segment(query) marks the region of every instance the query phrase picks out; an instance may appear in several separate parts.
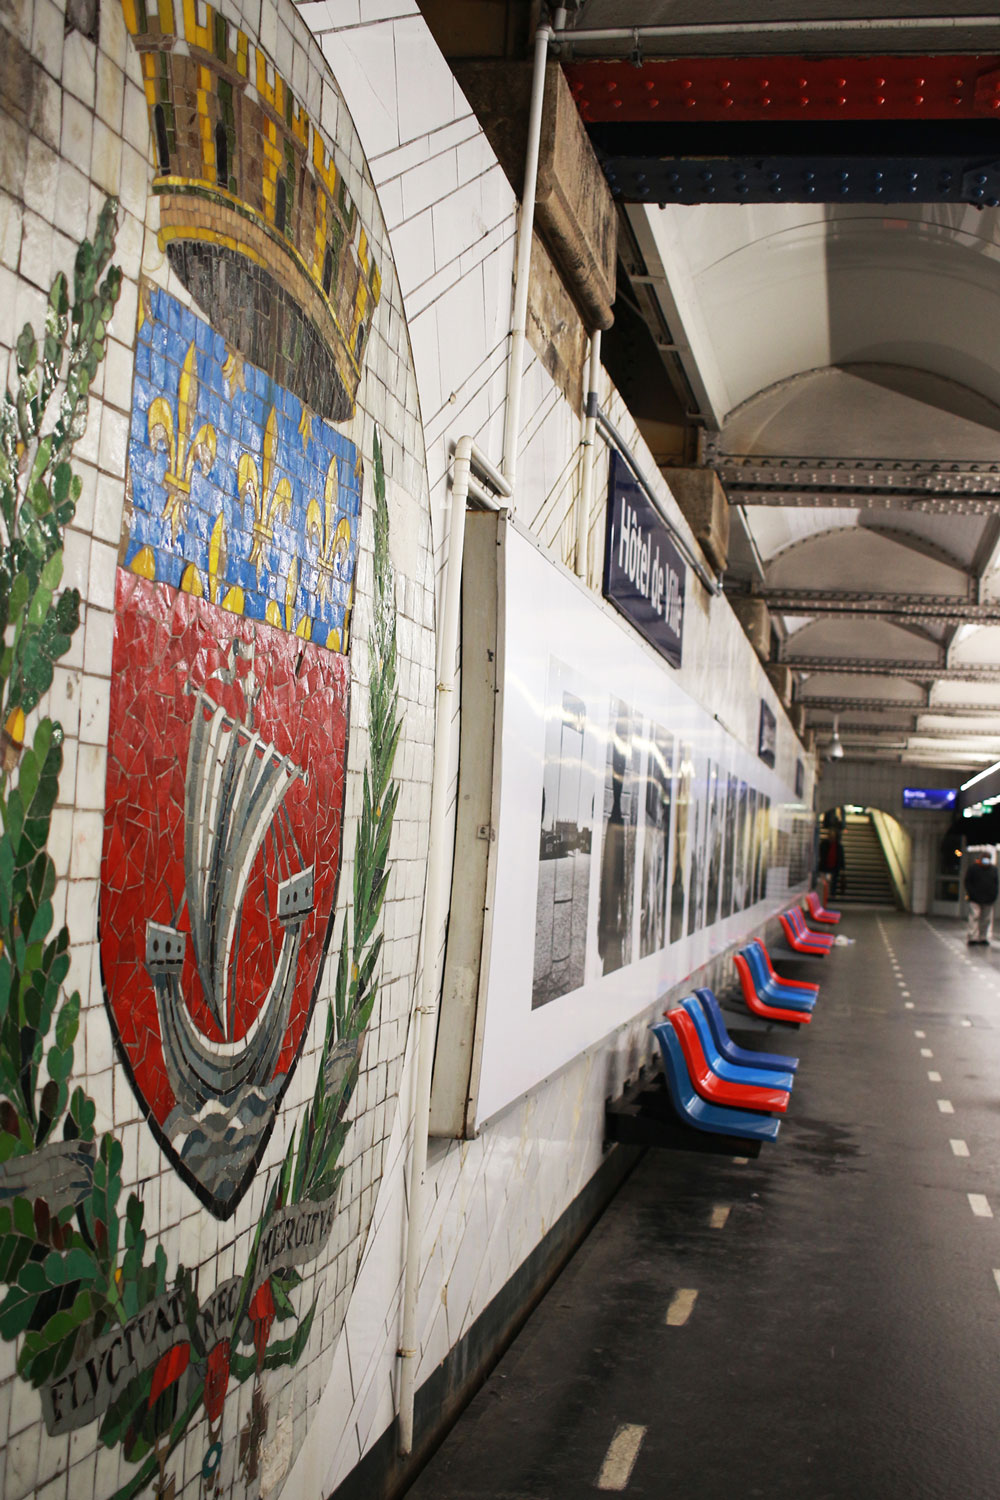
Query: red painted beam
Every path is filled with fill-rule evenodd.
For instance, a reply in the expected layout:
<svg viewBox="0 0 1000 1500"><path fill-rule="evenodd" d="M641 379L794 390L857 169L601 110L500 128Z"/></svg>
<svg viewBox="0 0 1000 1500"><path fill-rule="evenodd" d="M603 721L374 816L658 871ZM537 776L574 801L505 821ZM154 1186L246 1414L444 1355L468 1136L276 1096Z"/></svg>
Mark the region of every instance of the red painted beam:
<svg viewBox="0 0 1000 1500"><path fill-rule="evenodd" d="M959 55L928 57L899 56L830 58L777 56L731 59L706 58L650 59L638 67L627 61L576 62L565 66L565 73L584 122L779 120L866 120L975 119L1000 115L1000 56Z"/></svg>

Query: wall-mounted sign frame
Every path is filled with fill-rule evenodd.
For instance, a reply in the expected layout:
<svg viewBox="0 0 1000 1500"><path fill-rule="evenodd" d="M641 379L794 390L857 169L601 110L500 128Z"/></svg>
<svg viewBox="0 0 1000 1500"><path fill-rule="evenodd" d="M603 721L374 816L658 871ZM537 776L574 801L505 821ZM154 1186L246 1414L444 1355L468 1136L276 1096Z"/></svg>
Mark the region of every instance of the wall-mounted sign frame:
<svg viewBox="0 0 1000 1500"><path fill-rule="evenodd" d="M673 668L681 666L686 564L671 539L668 527L620 455L612 452L610 459L604 583L604 595Z"/></svg>
<svg viewBox="0 0 1000 1500"><path fill-rule="evenodd" d="M758 756L767 766L774 767L776 760L777 725L776 716L766 701L761 699L760 712L758 743Z"/></svg>

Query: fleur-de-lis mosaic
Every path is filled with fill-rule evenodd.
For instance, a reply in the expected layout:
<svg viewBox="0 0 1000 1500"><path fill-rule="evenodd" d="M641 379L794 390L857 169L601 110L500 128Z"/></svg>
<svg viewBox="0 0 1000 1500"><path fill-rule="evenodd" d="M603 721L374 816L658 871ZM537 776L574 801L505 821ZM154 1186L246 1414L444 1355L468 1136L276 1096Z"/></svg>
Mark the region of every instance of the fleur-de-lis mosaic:
<svg viewBox="0 0 1000 1500"><path fill-rule="evenodd" d="M278 605L273 599L269 601L266 608L265 617L267 623L278 628L282 628L306 640L312 638L312 623L307 614L295 621L295 608L298 590L299 567L298 560L293 558L290 566L286 585L283 617Z"/></svg>
<svg viewBox="0 0 1000 1500"><path fill-rule="evenodd" d="M176 417L168 399L160 395L151 402L148 413L149 447L155 452L161 447L167 451L168 461L163 480L166 495L161 517L169 521L172 540L176 539L183 521L183 510L190 495L195 463L199 466L203 476L207 477L215 464L217 444L215 428L209 423L204 423L197 429L192 440L191 432L197 407L199 389L196 360L196 345L192 341L185 357L179 380Z"/></svg>
<svg viewBox="0 0 1000 1500"><path fill-rule="evenodd" d="M329 601L334 596L333 583L342 577L350 557L351 527L349 518L345 516L337 523L339 489L338 472L339 461L335 457L329 465L325 482L323 507L316 498L309 499L306 515L306 535L318 550L316 594L319 601Z"/></svg>
<svg viewBox="0 0 1000 1500"><path fill-rule="evenodd" d="M220 596L225 577L227 558L224 517L221 513L214 523L209 543L208 564L207 572L203 575L193 563L189 563L183 573L180 586L182 590L200 598L208 597L212 604L221 602L222 607L234 613L241 614L244 609L244 591L238 586L230 587Z"/></svg>
<svg viewBox="0 0 1000 1500"><path fill-rule="evenodd" d="M267 549L273 540L275 524L280 520L288 521L291 515L292 501L292 484L286 476L275 479L278 430L276 410L272 407L266 424L263 445L261 474L252 455L246 452L241 455L238 466L238 495L245 517L248 505L253 514L252 528L253 538L249 559L250 564L255 567L258 584L267 561Z"/></svg>

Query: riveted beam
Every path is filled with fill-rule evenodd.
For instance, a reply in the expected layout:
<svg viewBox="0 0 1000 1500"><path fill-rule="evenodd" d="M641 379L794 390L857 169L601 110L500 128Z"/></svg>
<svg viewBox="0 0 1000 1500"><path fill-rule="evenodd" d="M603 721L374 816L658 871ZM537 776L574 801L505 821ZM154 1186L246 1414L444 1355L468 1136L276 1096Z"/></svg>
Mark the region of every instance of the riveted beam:
<svg viewBox="0 0 1000 1500"><path fill-rule="evenodd" d="M923 595L904 593L880 594L852 591L776 588L765 588L758 591L772 612L780 611L798 614L821 614L860 617L874 617L894 622L909 622L916 618L937 619L961 623L1000 624L1000 601L983 604L979 604L950 595Z"/></svg>
<svg viewBox="0 0 1000 1500"><path fill-rule="evenodd" d="M710 442L705 448L705 462L719 474L731 504L870 509L911 509L928 512L941 511L993 515L1000 511L1000 464L957 460L939 461L902 461L872 458L852 459L723 454Z"/></svg>
<svg viewBox="0 0 1000 1500"><path fill-rule="evenodd" d="M855 675L903 677L916 682L963 681L1000 682L1000 666L944 666L939 663L917 660L811 656L782 656L781 660L797 672L829 672Z"/></svg>
<svg viewBox="0 0 1000 1500"><path fill-rule="evenodd" d="M1000 55L953 55L927 56L898 55L810 57L800 55L681 58L645 58L639 67L632 60L575 61L564 68L574 98L585 123L665 120L690 123L698 121L826 121L865 120L876 131L880 120L943 120L995 118L1000 106Z"/></svg>
<svg viewBox="0 0 1000 1500"><path fill-rule="evenodd" d="M816 709L835 712L886 711L909 715L915 718L921 716L988 717L1000 718L1000 705L993 707L976 704L912 704L889 698L873 699L843 695L825 695L812 697L803 695L794 699L808 710Z"/></svg>

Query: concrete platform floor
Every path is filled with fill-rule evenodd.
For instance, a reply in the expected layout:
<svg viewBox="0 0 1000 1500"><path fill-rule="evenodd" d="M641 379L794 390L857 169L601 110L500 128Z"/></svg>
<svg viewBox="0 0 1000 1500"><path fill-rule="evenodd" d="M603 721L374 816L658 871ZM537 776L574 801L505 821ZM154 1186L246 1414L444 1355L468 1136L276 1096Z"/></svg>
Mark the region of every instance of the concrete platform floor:
<svg viewBox="0 0 1000 1500"><path fill-rule="evenodd" d="M966 947L960 924L884 913L849 913L840 929L857 940L807 971L823 981L815 1022L797 1034L772 1032L754 1043L798 1054L803 1061L779 1139L754 1162L650 1150L409 1493L412 1500L566 1500L606 1491L670 1500L996 1500L1000 1493L1000 1216L1000 1056L1000 951Z"/></svg>

